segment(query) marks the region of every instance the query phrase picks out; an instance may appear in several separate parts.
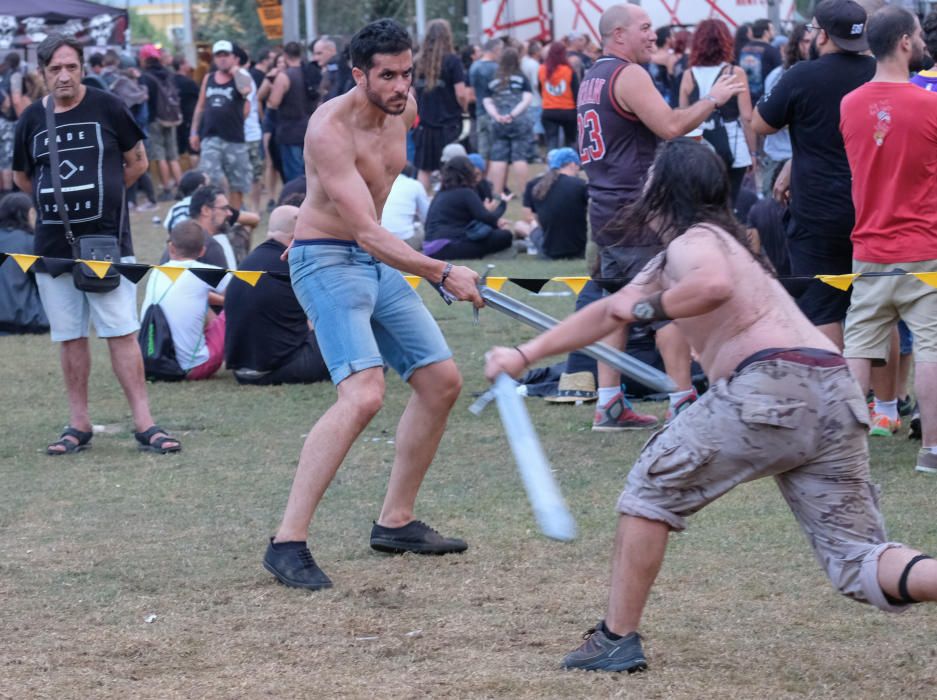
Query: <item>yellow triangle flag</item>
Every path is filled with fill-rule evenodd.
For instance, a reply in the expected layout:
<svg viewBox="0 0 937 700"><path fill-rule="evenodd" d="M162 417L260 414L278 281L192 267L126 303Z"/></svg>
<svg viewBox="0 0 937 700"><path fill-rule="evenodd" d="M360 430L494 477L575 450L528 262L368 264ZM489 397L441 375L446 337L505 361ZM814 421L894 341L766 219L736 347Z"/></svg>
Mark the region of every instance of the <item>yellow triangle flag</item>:
<svg viewBox="0 0 937 700"><path fill-rule="evenodd" d="M79 259L78 262L86 265L102 280L111 266L111 261L91 261Z"/></svg>
<svg viewBox="0 0 937 700"><path fill-rule="evenodd" d="M508 281L508 277L488 277L486 281L486 286L487 286L495 291L500 291L504 284Z"/></svg>
<svg viewBox="0 0 937 700"><path fill-rule="evenodd" d="M416 289L419 285L422 279L421 277L412 275L404 275L404 278L411 287L411 288Z"/></svg>
<svg viewBox="0 0 937 700"><path fill-rule="evenodd" d="M590 279L589 277L579 276L575 276L571 277L557 277L552 280L564 283L571 289L574 294L578 295L586 284Z"/></svg>
<svg viewBox="0 0 937 700"><path fill-rule="evenodd" d="M919 272L915 273L910 273L921 281L933 287L937 287L937 272Z"/></svg>
<svg viewBox="0 0 937 700"><path fill-rule="evenodd" d="M816 275L815 278L835 288L845 291L849 289L853 282L860 274L855 273L850 274L834 275Z"/></svg>
<svg viewBox="0 0 937 700"><path fill-rule="evenodd" d="M152 268L158 270L169 278L174 284L181 274L186 271L187 268L168 265L159 265Z"/></svg>
<svg viewBox="0 0 937 700"><path fill-rule="evenodd" d="M40 256L24 254L16 254L10 253L10 257L14 258L17 263L25 274Z"/></svg>
<svg viewBox="0 0 937 700"><path fill-rule="evenodd" d="M261 275L264 274L263 271L244 271L228 270L232 275L247 283L252 287L256 285Z"/></svg>

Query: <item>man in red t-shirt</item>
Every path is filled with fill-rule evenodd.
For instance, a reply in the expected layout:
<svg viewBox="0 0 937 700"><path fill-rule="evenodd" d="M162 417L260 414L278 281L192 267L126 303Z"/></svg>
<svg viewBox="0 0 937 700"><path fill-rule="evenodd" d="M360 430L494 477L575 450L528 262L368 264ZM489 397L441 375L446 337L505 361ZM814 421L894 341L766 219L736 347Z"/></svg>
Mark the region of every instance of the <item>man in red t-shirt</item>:
<svg viewBox="0 0 937 700"><path fill-rule="evenodd" d="M910 273L937 272L937 204L931 192L937 173L937 95L920 89L908 82L908 72L921 69L924 53L923 33L916 16L898 6L885 6L868 20L867 39L878 64L874 79L842 98L840 127L853 177L851 189L857 218L851 237L853 245L853 272L865 275L900 268ZM937 474L937 323L937 290L911 275L856 278L846 322L844 355L864 391L868 391L871 364L886 361L892 330L899 317L907 323L915 337L915 389L919 400L924 444L917 458L917 471ZM875 427L896 430L898 422L885 414L874 415Z"/></svg>

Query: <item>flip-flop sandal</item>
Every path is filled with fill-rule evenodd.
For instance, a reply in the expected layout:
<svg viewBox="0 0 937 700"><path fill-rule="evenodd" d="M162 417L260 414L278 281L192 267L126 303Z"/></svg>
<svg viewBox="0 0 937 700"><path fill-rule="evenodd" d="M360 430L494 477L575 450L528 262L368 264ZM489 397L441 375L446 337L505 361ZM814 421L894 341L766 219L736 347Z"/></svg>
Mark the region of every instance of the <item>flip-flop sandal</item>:
<svg viewBox="0 0 937 700"><path fill-rule="evenodd" d="M47 450L47 455L52 456L57 456L74 454L91 448L90 442L93 436L93 432L89 431L87 432L78 430L70 426L66 426L59 440L48 445ZM67 440L66 437L71 437L76 440ZM62 447L62 450L52 449L56 447Z"/></svg>
<svg viewBox="0 0 937 700"><path fill-rule="evenodd" d="M161 454L180 452L182 448L181 443L176 439L170 436L169 433L157 425L155 425L145 431L133 433L135 438L139 444L137 448L141 451L149 451ZM167 443L175 443L171 446L166 446ZM154 435L163 434L154 439Z"/></svg>

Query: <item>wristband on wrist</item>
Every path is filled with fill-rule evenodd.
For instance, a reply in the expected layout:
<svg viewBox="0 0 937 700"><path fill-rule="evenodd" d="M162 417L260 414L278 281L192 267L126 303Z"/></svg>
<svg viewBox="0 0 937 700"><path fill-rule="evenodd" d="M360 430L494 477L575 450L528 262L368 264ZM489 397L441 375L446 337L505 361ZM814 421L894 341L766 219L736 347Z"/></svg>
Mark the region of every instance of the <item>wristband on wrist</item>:
<svg viewBox="0 0 937 700"><path fill-rule="evenodd" d="M530 365L531 364L527 356L521 349L519 346L514 346L514 348L521 356L525 364L525 367Z"/></svg>
<svg viewBox="0 0 937 700"><path fill-rule="evenodd" d="M704 99L710 100L713 104L714 106L718 107L718 102L715 98L710 95L706 95Z"/></svg>
<svg viewBox="0 0 937 700"><path fill-rule="evenodd" d="M452 263L447 263L443 271L439 284L440 287L444 287L445 283L447 280L453 268Z"/></svg>

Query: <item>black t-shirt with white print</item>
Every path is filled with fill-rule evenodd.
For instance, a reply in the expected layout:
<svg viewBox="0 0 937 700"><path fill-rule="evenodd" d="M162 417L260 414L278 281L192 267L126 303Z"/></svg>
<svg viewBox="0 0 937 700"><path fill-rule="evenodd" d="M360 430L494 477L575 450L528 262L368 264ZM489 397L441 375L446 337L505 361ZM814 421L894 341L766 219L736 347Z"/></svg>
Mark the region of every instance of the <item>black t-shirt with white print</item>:
<svg viewBox="0 0 937 700"><path fill-rule="evenodd" d="M123 102L113 94L87 86L85 96L76 107L55 115L62 192L73 235L116 234L120 223L124 165L123 153L130 150L145 137ZM73 254L64 234L64 229L54 196L50 171L44 100L37 100L24 111L16 126L14 148L13 169L24 173L31 178L37 217L35 236L35 255L72 259ZM129 224L129 217L125 216L121 250L123 256L133 255Z"/></svg>

